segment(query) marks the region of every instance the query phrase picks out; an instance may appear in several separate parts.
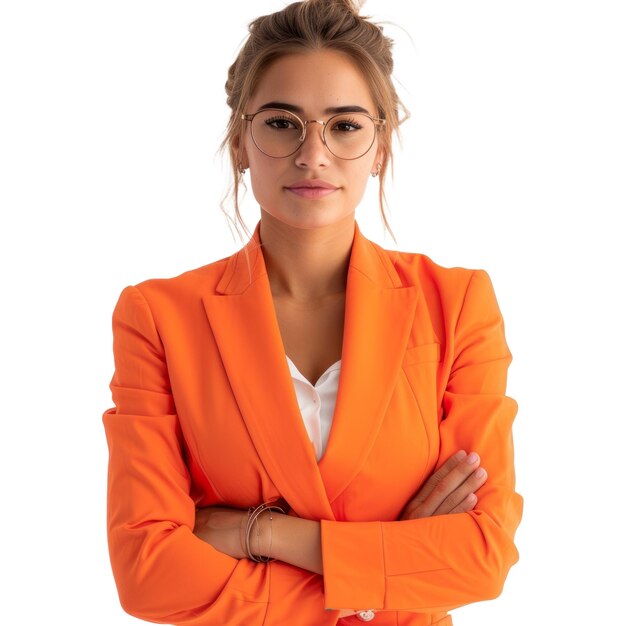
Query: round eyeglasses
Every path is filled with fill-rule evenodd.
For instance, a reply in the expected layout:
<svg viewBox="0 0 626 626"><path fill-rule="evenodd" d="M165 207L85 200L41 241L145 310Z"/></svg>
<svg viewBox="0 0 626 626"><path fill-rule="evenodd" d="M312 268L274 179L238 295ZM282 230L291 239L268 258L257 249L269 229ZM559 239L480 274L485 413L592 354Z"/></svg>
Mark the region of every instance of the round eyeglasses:
<svg viewBox="0 0 626 626"><path fill-rule="evenodd" d="M377 129L385 124L385 119L375 118L364 112L350 112L334 115L326 121L320 120L311 120L303 121L295 114L287 110L279 109L262 109L253 114L242 114L242 119L250 122L251 135L254 143L261 152L272 158L285 158L298 151L305 139L308 124L317 123L322 125L322 140L324 144L333 155L343 160L353 160L364 156L370 149L375 141Z"/></svg>

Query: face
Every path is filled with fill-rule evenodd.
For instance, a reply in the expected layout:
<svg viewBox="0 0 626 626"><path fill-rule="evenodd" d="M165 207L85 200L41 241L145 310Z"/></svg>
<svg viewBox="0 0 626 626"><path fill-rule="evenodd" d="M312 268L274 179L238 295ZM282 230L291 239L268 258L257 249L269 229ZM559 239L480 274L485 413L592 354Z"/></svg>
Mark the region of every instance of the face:
<svg viewBox="0 0 626 626"><path fill-rule="evenodd" d="M260 151L252 140L250 122L245 122L241 148L241 160L244 167L249 168L253 193L262 210L289 226L308 229L328 226L354 216L355 210L363 195L368 179L384 156L377 133L372 146L366 154L354 160L341 159L332 154L324 144L322 138L322 124L307 123L305 139L295 153L283 158L273 158ZM347 56L335 51L324 50L315 52L287 55L273 62L265 71L246 109L246 113L252 114L272 103L282 103L271 107L291 110L302 120L328 120L339 107L363 109L376 118L377 112L367 83L362 74ZM335 132L349 131L349 127L336 127ZM283 119L278 124L286 125Z"/></svg>

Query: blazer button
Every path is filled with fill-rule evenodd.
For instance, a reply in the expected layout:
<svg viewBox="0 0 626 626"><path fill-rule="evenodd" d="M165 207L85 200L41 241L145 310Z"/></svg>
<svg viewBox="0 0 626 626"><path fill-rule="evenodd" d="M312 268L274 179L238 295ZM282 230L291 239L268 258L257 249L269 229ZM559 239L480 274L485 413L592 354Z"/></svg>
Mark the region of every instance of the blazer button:
<svg viewBox="0 0 626 626"><path fill-rule="evenodd" d="M375 611L371 610L363 610L358 612L357 611L356 615L359 620L363 622L369 622L375 619Z"/></svg>

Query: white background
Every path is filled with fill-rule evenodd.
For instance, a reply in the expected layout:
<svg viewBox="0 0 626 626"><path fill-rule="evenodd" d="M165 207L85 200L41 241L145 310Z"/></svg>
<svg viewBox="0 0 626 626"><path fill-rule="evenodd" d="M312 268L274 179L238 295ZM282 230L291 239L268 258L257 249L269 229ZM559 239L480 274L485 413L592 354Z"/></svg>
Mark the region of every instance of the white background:
<svg viewBox="0 0 626 626"><path fill-rule="evenodd" d="M626 23L623 2L602 0L441 1L369 0L364 12L396 24L384 27L395 40L399 92L413 115L403 127L404 148L396 153L396 179L389 188L390 218L400 249L426 253L441 264L487 268L496 289L514 358L510 373L510 393L521 405L515 426L518 488L525 498L525 516L516 538L522 559L512 568L501 598L455 611L456 626L625 623L620 603L624 588L623 452L624 448L624 226L617 226L626 209ZM3 576L0 621L7 624L140 624L120 609L108 561L105 531L106 444L100 414L111 405L108 385L112 372L110 317L121 288L149 277L170 276L226 256L239 248L218 208L228 172L215 155L228 117L223 87L227 70L252 18L284 7L284 1L16 1L0 3L0 206L2 397L0 559ZM395 247L380 225L374 183L356 215L364 234L387 247ZM251 230L259 216L250 193L245 217Z"/></svg>

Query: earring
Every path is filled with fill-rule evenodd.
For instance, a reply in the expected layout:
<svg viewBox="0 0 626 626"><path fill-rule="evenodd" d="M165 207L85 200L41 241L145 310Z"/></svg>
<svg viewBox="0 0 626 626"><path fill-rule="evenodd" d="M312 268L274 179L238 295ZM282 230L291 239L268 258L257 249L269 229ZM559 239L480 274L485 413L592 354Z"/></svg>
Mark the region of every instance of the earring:
<svg viewBox="0 0 626 626"><path fill-rule="evenodd" d="M245 174L246 170L247 169L243 167L241 161L238 161L237 167L240 174Z"/></svg>
<svg viewBox="0 0 626 626"><path fill-rule="evenodd" d="M371 176L375 178L376 177L379 175L382 168L382 164L380 162L377 164L376 171L371 173Z"/></svg>

